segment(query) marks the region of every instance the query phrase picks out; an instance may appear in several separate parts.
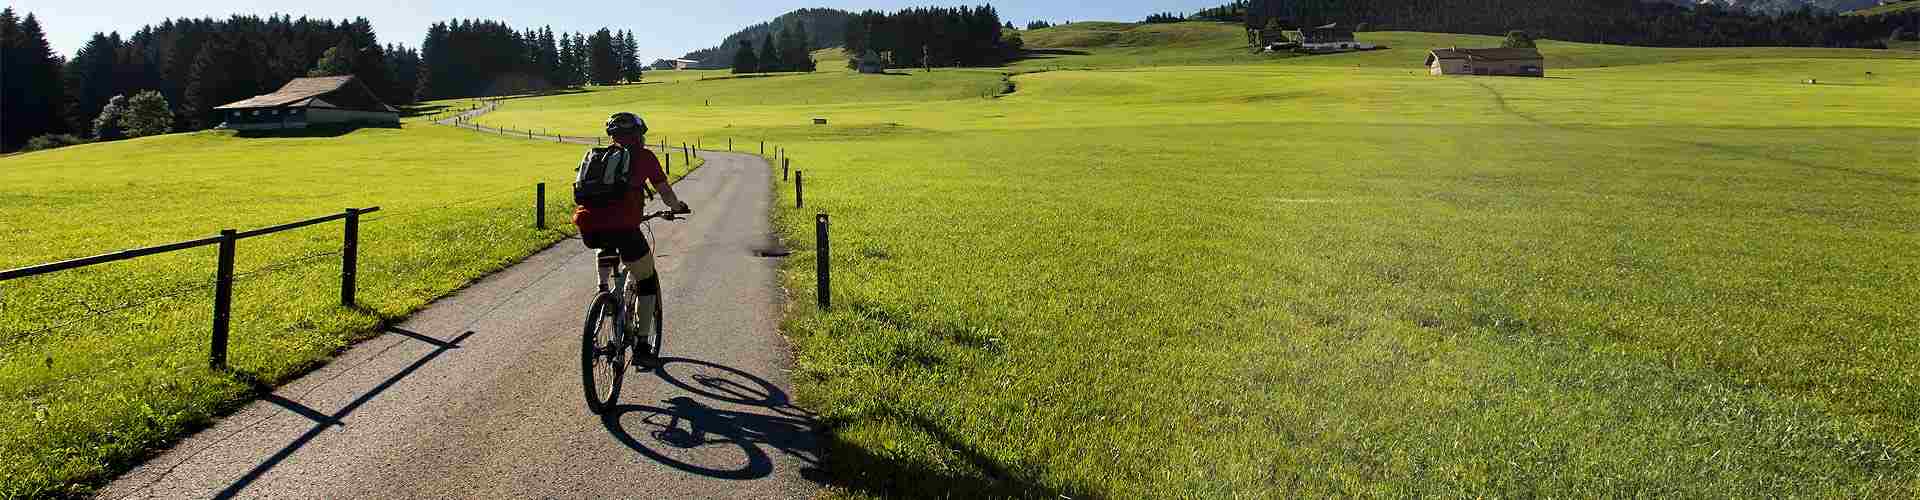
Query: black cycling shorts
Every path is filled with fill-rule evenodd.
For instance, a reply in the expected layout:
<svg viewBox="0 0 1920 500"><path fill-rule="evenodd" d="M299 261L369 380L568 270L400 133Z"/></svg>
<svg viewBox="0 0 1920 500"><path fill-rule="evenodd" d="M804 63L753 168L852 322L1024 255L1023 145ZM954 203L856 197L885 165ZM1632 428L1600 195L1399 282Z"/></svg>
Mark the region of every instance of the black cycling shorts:
<svg viewBox="0 0 1920 500"><path fill-rule="evenodd" d="M650 251L649 244L638 227L628 230L619 230L581 233L582 240L586 247L598 250L599 257L604 258L619 256L622 260L631 261L646 257Z"/></svg>

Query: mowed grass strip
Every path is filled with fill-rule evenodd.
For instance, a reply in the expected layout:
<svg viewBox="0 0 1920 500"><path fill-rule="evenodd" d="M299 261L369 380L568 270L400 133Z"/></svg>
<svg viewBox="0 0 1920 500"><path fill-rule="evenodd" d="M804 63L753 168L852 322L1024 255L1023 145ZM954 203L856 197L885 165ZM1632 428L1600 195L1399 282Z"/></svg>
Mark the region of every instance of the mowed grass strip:
<svg viewBox="0 0 1920 500"><path fill-rule="evenodd" d="M0 497L79 494L151 451L194 429L253 394L258 385L275 385L316 366L374 329L565 237L572 231L567 186L584 147L494 136L417 122L400 129L369 129L304 137L244 138L220 132L169 135L12 156L0 162L0 231L9 235L0 269L211 236L223 228L250 229L341 212L346 207L382 206L361 219L357 309L339 306L340 222L238 241L229 375L208 370L214 246L0 283ZM534 184L548 183L547 231L533 229Z"/></svg>
<svg viewBox="0 0 1920 500"><path fill-rule="evenodd" d="M829 468L840 496L1286 497L1291 496L1755 496L1912 497L1920 486L1919 413L1919 281L1920 169L1913 116L1920 63L1879 52L1782 49L1677 50L1590 46L1579 57L1591 62L1544 79L1426 77L1417 54L1366 53L1199 67L1047 72L1013 77L1018 93L991 100L948 89L819 103L805 96L905 87L901 78L961 87L994 85L990 71L859 77L838 72L778 78L784 93L767 94L750 79L548 98L544 109L510 108L489 119L566 124L622 108L680 135L750 138L784 146L807 178L807 208L780 210L778 226L795 250L785 274L800 399L831 428ZM815 211L833 214L835 311L813 311L812 232ZM792 186L782 186L778 207L792 207Z"/></svg>

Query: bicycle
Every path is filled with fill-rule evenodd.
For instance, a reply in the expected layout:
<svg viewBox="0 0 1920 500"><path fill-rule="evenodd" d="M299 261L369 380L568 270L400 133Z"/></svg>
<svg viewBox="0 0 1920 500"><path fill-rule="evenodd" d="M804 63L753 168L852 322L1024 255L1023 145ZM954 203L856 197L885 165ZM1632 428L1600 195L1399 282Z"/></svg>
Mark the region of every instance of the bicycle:
<svg viewBox="0 0 1920 500"><path fill-rule="evenodd" d="M638 366L643 359L659 359L664 338L663 293L656 293L652 304L653 312L650 340L645 350L632 344L650 335L629 336L630 309L636 300L627 285L628 276L624 261L616 260L611 280L611 289L602 286L588 310L582 338L582 373L584 390L590 409L599 414L614 406L618 398L628 362L627 351L632 348L632 363ZM642 223L656 219L681 220L686 213L663 210L643 215Z"/></svg>

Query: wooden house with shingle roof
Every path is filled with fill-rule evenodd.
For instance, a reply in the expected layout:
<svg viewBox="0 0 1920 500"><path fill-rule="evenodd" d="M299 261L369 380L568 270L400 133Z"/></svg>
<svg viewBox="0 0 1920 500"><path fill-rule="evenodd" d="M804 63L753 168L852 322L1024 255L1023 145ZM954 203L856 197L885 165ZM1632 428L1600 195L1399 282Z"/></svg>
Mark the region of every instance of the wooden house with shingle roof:
<svg viewBox="0 0 1920 500"><path fill-rule="evenodd" d="M220 106L215 109L223 123L219 127L240 130L261 130L299 128L322 124L361 124L383 126L398 126L399 111L385 103L365 85L352 76L294 78L275 92Z"/></svg>
<svg viewBox="0 0 1920 500"><path fill-rule="evenodd" d="M1472 49L1450 48L1436 48L1431 51L1425 62L1433 75L1475 75L1544 76L1544 58L1536 48L1484 48Z"/></svg>

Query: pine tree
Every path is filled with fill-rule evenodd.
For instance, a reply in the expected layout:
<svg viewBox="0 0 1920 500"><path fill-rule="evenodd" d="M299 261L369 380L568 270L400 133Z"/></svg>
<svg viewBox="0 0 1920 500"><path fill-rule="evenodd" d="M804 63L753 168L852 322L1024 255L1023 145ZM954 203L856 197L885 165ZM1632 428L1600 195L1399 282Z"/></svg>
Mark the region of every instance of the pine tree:
<svg viewBox="0 0 1920 500"><path fill-rule="evenodd" d="M617 83L628 72L628 63L623 57L626 52L625 39L619 32L611 32L608 38L610 46L610 52L609 56L612 60L612 65L614 75L612 79Z"/></svg>
<svg viewBox="0 0 1920 500"><path fill-rule="evenodd" d="M775 44L775 40L771 32L767 32L763 38L758 56L759 65L757 69L760 72L774 72L783 71L784 69L780 63L781 59L781 54Z"/></svg>
<svg viewBox="0 0 1920 500"><path fill-rule="evenodd" d="M21 22L10 7L0 11L0 89L0 128L0 151L15 151L33 137L67 131L64 109L67 99L61 76L62 60L53 53L35 16L29 13Z"/></svg>
<svg viewBox="0 0 1920 500"><path fill-rule="evenodd" d="M632 83L639 83L643 77L644 67L640 57L636 41L632 31L628 30L624 34L624 46L626 51L620 56L627 69L623 74L623 79Z"/></svg>
<svg viewBox="0 0 1920 500"><path fill-rule="evenodd" d="M64 80L73 104L66 118L71 130L91 131L93 120L111 97L116 94L114 80L116 60L121 42L117 34L109 35L96 33L89 41L64 68Z"/></svg>
<svg viewBox="0 0 1920 500"><path fill-rule="evenodd" d="M752 42L748 41L742 41L740 49L736 53L732 65L732 73L738 74L743 73L752 73L757 71L759 67L758 59L753 48Z"/></svg>
<svg viewBox="0 0 1920 500"><path fill-rule="evenodd" d="M590 37L588 50L590 78L595 85L612 85L618 82L619 74L619 67L614 53L613 36L608 28L602 28Z"/></svg>

